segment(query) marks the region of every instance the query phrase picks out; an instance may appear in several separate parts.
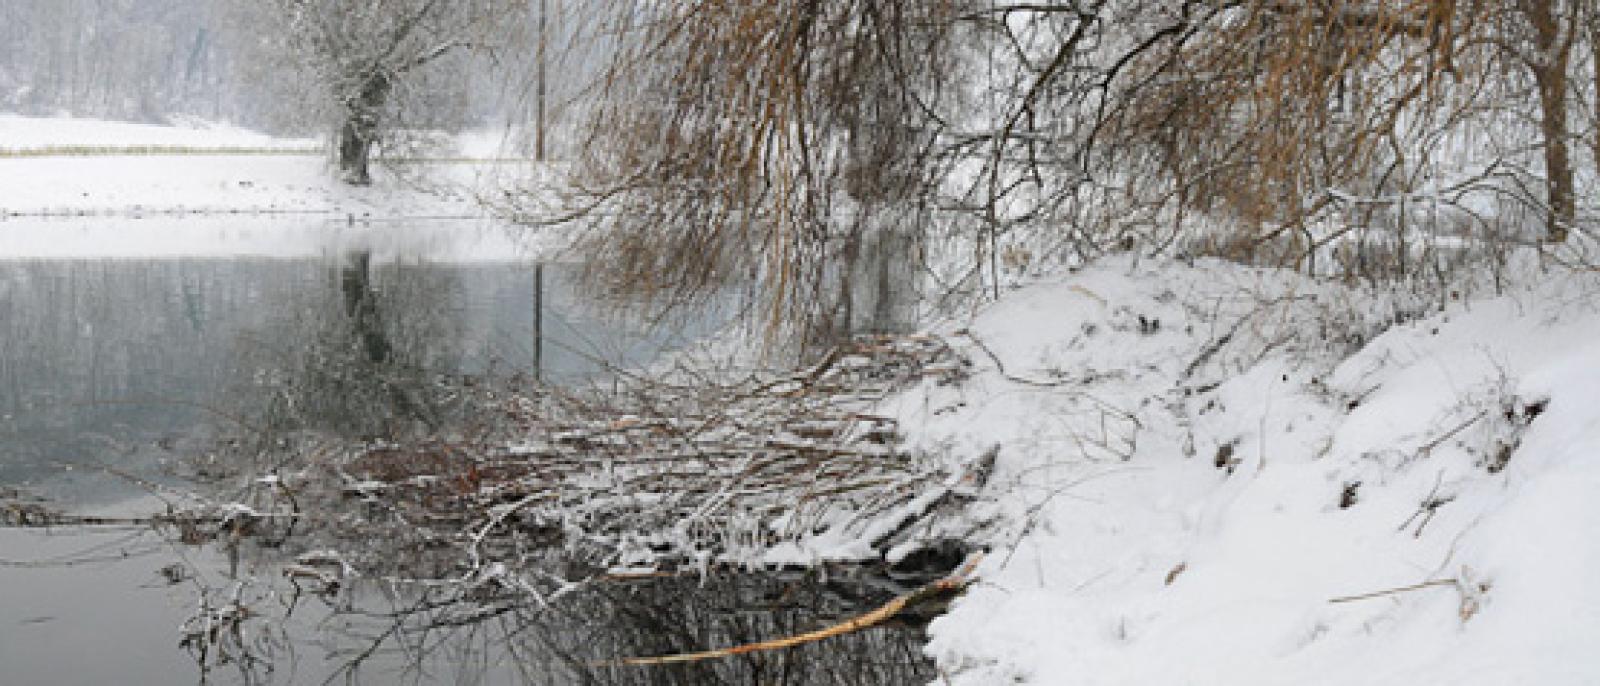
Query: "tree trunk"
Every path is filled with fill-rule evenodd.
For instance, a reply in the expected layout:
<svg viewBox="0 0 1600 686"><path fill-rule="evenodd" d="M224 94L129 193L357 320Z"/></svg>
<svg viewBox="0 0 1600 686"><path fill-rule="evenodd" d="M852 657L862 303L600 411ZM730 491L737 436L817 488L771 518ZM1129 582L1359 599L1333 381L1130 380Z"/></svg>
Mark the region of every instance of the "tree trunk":
<svg viewBox="0 0 1600 686"><path fill-rule="evenodd" d="M1560 64L1536 71L1536 80L1539 88L1542 113L1541 125L1545 150L1546 181L1548 197L1546 241L1556 243L1563 242L1575 220L1575 202L1574 175L1570 158L1566 105L1567 78L1564 59Z"/></svg>
<svg viewBox="0 0 1600 686"><path fill-rule="evenodd" d="M1591 15L1589 19L1589 40L1592 54L1591 61L1591 71L1594 79L1593 86L1594 107L1592 111L1595 118L1595 126L1592 134L1593 162L1596 168L1600 168L1600 8L1590 8Z"/></svg>
<svg viewBox="0 0 1600 686"><path fill-rule="evenodd" d="M382 73L369 76L356 96L347 100L345 104L345 119L340 129L337 144L338 163L341 176L345 182L354 185L367 185L371 183L370 168L370 153L378 132L378 121L390 90L391 81Z"/></svg>
<svg viewBox="0 0 1600 686"><path fill-rule="evenodd" d="M1555 243L1563 242L1575 220L1575 202L1574 175L1571 163L1568 137L1567 84L1573 33L1578 30L1576 26L1562 26L1560 19L1555 16L1551 0L1526 0L1523 9L1535 32L1537 53L1529 63L1538 89L1541 109L1541 133L1544 145L1547 195L1547 224L1545 241Z"/></svg>
<svg viewBox="0 0 1600 686"><path fill-rule="evenodd" d="M351 111L346 114L345 122L341 128L337 147L340 176L347 183L354 185L370 185L369 159L371 144L370 129L362 123L363 113Z"/></svg>

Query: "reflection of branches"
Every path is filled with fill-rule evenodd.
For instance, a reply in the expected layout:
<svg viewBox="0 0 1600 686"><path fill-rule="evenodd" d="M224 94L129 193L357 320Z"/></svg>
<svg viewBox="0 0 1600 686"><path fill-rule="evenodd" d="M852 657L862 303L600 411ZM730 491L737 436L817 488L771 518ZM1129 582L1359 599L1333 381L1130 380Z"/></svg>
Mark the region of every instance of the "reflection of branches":
<svg viewBox="0 0 1600 686"><path fill-rule="evenodd" d="M445 390L437 386L437 374L449 372L448 362L456 357L450 348L461 338L459 314L451 305L460 284L455 274L426 265L375 265L367 253L353 253L331 270L325 288L302 292L279 306L296 325L242 335L240 341L254 366L245 406L261 406L257 441L269 448L287 435L310 429L362 436L393 436L431 432L444 425L453 409ZM285 331L294 334L294 340L283 339Z"/></svg>
<svg viewBox="0 0 1600 686"><path fill-rule="evenodd" d="M240 682L246 684L271 683L273 673L283 659L292 657L292 644L282 627L262 618L257 608L271 600L273 591L239 580L226 590L202 589L198 609L180 628L179 648L189 651L201 673L200 682L205 684L214 670L231 665L237 669Z"/></svg>
<svg viewBox="0 0 1600 686"><path fill-rule="evenodd" d="M858 539L869 558L927 535L931 525L978 491L923 455L901 448L897 421L868 411L884 396L919 380L947 383L960 380L967 365L941 338L864 338L793 374L731 382L683 384L636 374L621 378L609 393L516 388L482 379L448 387L474 419L464 432L409 442L355 443L333 439L268 446L227 444L247 485L235 493L239 500L183 531L185 540L221 540L229 554L231 576L248 580L259 563L286 579L270 598L288 614L309 612L303 598L321 599L337 628L338 677L401 661L419 679L449 646L483 645L560 665L589 683L647 683L590 666L594 661L799 634L888 600L879 589L800 597L807 583L783 582L778 590L740 591L759 582L727 580L723 595L684 591L711 582L699 576L615 574L612 569L688 570L717 576L717 569L752 564L775 544ZM250 624L268 610L220 596L197 613L190 646L205 645L202 663L249 648ZM788 655L693 671L680 683L801 683ZM664 606L688 595L706 605L677 611ZM604 642L571 644L566 637L587 630ZM808 627L793 623L808 612L816 618ZM256 464L270 465L273 473L255 477Z"/></svg>
<svg viewBox="0 0 1600 686"><path fill-rule="evenodd" d="M903 684L931 679L929 663L920 654L921 634L904 626L884 624L849 635L834 636L823 646L809 645L770 655L748 655L716 663L675 665L647 671L607 662L627 655L694 650L707 645L752 642L834 624L863 606L884 602L885 591L844 577L824 583L815 578L778 575L714 574L705 577L595 578L574 593L548 606L509 592L476 598L443 591L443 587L401 589L370 585L329 606L329 618L322 626L336 629L335 666L325 682L356 681L362 673L381 672L388 681L438 679L437 670L457 670L457 678L489 679L513 676L528 684Z"/></svg>
<svg viewBox="0 0 1600 686"><path fill-rule="evenodd" d="M893 599L871 611L816 631L732 647L692 653L683 653L654 657L630 657L602 664L640 666L652 666L695 662L791 648L864 630L881 624L898 616L917 604L932 601L955 593L965 586L972 571L981 556L974 556L970 561L948 576Z"/></svg>

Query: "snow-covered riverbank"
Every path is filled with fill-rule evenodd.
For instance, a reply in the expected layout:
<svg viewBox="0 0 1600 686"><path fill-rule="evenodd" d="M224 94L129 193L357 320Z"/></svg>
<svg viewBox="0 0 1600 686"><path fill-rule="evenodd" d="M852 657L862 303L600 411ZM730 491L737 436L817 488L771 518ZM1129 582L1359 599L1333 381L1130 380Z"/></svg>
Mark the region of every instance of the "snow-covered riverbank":
<svg viewBox="0 0 1600 686"><path fill-rule="evenodd" d="M0 258L130 258L230 255L297 257L353 248L462 260L509 259L525 255L525 242L489 217L481 200L524 171L504 161L453 160L436 164L404 164L391 171L380 166L373 186L353 187L337 182L316 141L274 138L244 130L200 123L187 126L159 126L97 120L0 116ZM480 141L469 153L487 154ZM446 219L451 225L427 222Z"/></svg>
<svg viewBox="0 0 1600 686"><path fill-rule="evenodd" d="M987 524L992 551L979 570L980 579L933 628L931 651L954 684L1590 684L1600 682L1600 587L1594 584L1600 553L1600 315L1595 306L1600 280L1569 273L1533 275L1501 296L1453 298L1442 312L1420 297L1379 296L1219 262L1188 265L1113 260L1063 278L1015 290L968 322L943 327L953 340L963 341L979 371L963 386L926 385L900 398L893 412L924 446L972 456L998 443L1001 455L985 504L970 515Z"/></svg>
<svg viewBox="0 0 1600 686"><path fill-rule="evenodd" d="M216 213L297 213L354 211L366 193L344 191L332 178L317 141L277 139L249 131L219 126L162 126L73 118L40 118L0 115L0 182L7 191L0 201L0 213L9 218L91 216L177 216Z"/></svg>
<svg viewBox="0 0 1600 686"><path fill-rule="evenodd" d="M1600 588L1590 581L1600 567L1600 280L1590 273L1525 269L1500 293L1370 291L1216 261L1187 264L1117 258L1007 293L974 316L931 328L974 366L970 377L929 379L872 409L893 419L916 451L970 461L998 447L997 467L950 532L971 534L990 548L971 587L933 627L929 649L952 684L1600 684ZM479 199L493 190L493 165L443 164L425 181L386 174L370 189L341 186L308 141L281 141L233 130L0 117L0 203L0 258L217 256L303 256L356 248L442 259L491 260L524 255L521 238L485 216ZM763 561L796 562L872 554L868 525L852 540L816 539L769 552Z"/></svg>

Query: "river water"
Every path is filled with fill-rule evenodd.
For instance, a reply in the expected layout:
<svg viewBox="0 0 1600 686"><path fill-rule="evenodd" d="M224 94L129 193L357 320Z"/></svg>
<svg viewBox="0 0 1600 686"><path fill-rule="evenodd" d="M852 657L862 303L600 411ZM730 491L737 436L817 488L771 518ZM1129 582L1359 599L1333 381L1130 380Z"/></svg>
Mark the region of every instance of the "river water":
<svg viewBox="0 0 1600 686"><path fill-rule="evenodd" d="M100 502L127 494L127 480L98 470L106 465L147 476L201 436L195 433L228 417L259 414L263 395L291 393L294 401L326 408L363 401L359 382L313 384L311 375L358 377L381 372L360 367L378 354L386 369L403 368L419 374L535 374L551 381L569 383L602 375L608 364L634 365L706 331L715 319L673 330L636 330L581 305L566 267L522 264L434 264L420 261L376 262L363 252L318 259L38 260L0 263L0 483L31 486L73 503Z"/></svg>
<svg viewBox="0 0 1600 686"><path fill-rule="evenodd" d="M149 513L162 489L183 489L183 458L229 430L266 421L303 422L360 436L393 431L396 423L430 422L427 407L397 410L391 390L395 369L416 380L436 375L536 376L558 384L603 381L610 365L641 364L723 325L726 313L709 312L673 326L642 327L602 314L586 302L566 267L522 262L438 263L421 256L375 256L339 250L316 258L214 257L111 259L0 259L0 488L37 494L76 512ZM653 580L597 591L556 610L517 606L488 621L421 637L383 636L389 625L327 610L304 609L275 631L256 634L258 662L200 671L192 653L179 648L179 626L195 612L200 585L227 586L217 553L168 541L143 528L0 529L0 684L388 683L773 683L899 684L931 679L916 631L884 629L777 656L650 670L601 666L597 662L623 655L698 649L815 628L887 598L892 592L847 584L743 579ZM199 580L171 573L179 568L199 572Z"/></svg>

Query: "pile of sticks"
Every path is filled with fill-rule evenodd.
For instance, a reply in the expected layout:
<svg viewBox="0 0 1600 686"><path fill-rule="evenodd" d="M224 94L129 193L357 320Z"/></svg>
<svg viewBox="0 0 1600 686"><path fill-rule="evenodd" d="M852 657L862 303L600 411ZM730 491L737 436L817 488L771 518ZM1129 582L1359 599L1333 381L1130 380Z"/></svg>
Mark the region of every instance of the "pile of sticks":
<svg viewBox="0 0 1600 686"><path fill-rule="evenodd" d="M393 556L399 546L414 552L452 552L452 569L412 570L424 575L479 573L496 563L524 569L555 551L603 567L655 567L749 559L782 543L829 537L835 541L881 539L885 519L902 528L909 513L952 482L945 461L905 448L897 420L871 412L879 400L913 383L959 383L970 365L942 339L931 337L872 337L838 347L815 364L779 377L726 383L681 383L630 375L604 396L561 393L551 389L474 389L487 430L476 438L400 444L371 444L326 451L294 475L272 479L255 504L265 512L293 498L299 520L316 520L301 530L326 534L315 546L351 551L352 543L384 541L373 553ZM345 560L363 568L359 554Z"/></svg>

